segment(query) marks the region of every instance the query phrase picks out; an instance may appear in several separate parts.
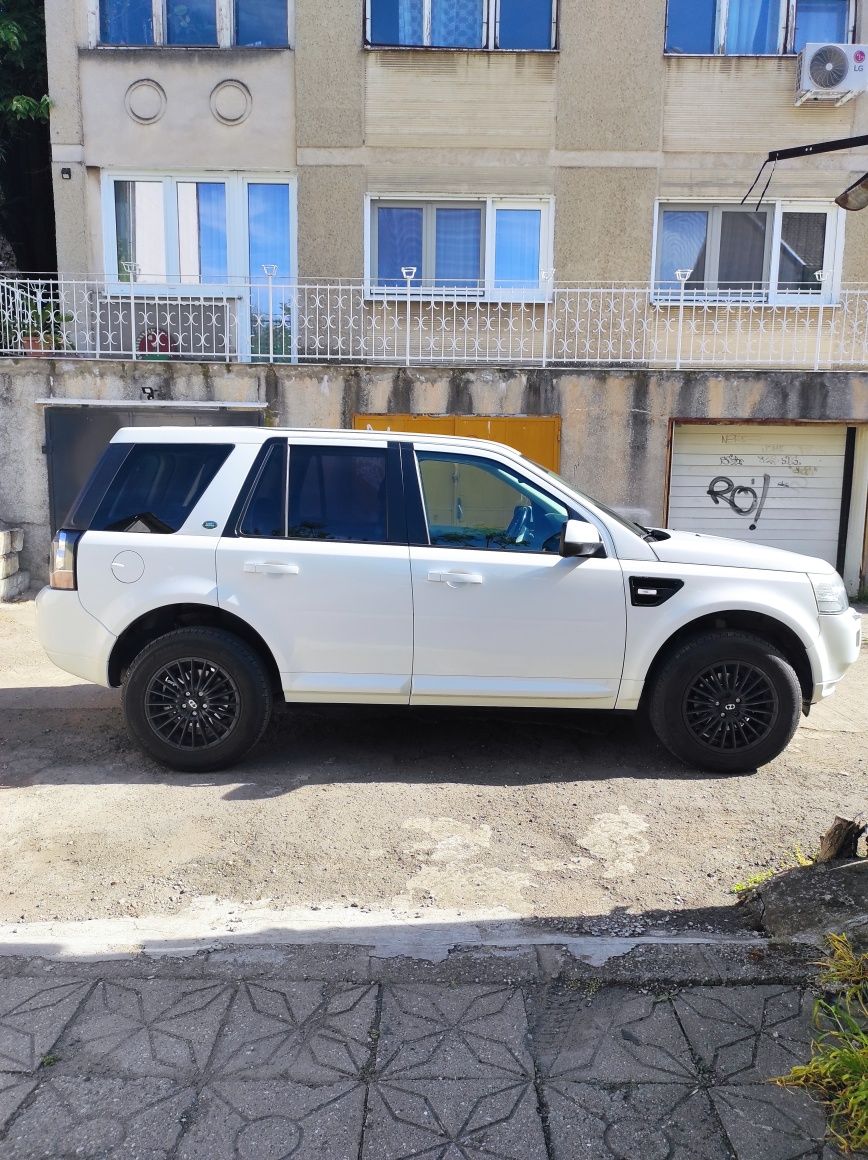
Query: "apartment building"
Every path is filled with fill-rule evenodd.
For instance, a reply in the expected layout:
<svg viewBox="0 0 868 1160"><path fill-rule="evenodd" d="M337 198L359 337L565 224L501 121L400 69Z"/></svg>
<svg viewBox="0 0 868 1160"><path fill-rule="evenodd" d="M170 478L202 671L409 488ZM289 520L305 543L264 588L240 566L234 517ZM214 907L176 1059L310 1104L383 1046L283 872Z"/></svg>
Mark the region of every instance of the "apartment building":
<svg viewBox="0 0 868 1160"><path fill-rule="evenodd" d="M61 272L127 277L132 265L143 282L221 282L274 266L280 279L365 281L375 288L406 284L402 271L413 270L412 286L455 287L491 300L545 293L546 280L590 286L603 281L677 288L676 269L691 269L687 290L761 289L774 300L807 293L831 302L842 284L868 279L868 217L844 219L832 199L864 171L866 154L846 153L778 166L761 207L740 205L766 150L853 134L868 127L868 98L796 102L797 54L806 43L859 41L863 16L854 0L668 0L613 3L596 0L47 0L58 238Z"/></svg>
<svg viewBox="0 0 868 1160"><path fill-rule="evenodd" d="M280 413L294 421L393 426L436 423L510 439L611 501L660 519L814 551L845 566L851 588L864 576L868 428L868 213L844 213L834 199L868 169L868 151L850 150L779 163L743 201L768 150L868 133L865 61L868 15L859 0L110 0L46 0L59 281L0 287L0 353L33 352L24 317L45 297L53 323L34 345L83 358L225 364L273 365L286 392L296 363L310 370ZM343 402L324 402L341 375ZM364 391L345 368L367 368ZM735 372L754 376L727 388Z"/></svg>

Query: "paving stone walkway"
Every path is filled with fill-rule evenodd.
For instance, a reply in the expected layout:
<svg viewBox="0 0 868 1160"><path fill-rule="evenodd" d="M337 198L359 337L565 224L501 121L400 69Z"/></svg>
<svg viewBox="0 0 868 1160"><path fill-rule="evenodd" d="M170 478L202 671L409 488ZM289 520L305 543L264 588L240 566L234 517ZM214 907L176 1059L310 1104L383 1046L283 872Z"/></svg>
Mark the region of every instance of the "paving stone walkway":
<svg viewBox="0 0 868 1160"><path fill-rule="evenodd" d="M669 991L580 981L525 985L220 979L84 975L0 978L0 1155L5 1160L96 1158L103 1160L531 1160L803 1160L829 1160L838 1154L823 1144L824 1116L812 1100L766 1082L809 1056L811 995L798 987L773 983L686 987Z"/></svg>

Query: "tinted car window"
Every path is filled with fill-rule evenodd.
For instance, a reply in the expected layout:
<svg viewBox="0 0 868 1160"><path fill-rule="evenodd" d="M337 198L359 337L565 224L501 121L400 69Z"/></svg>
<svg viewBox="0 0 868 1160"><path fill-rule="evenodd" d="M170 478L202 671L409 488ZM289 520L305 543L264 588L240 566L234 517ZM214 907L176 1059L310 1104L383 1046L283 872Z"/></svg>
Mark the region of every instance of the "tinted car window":
<svg viewBox="0 0 868 1160"><path fill-rule="evenodd" d="M109 444L73 505L70 514L63 526L70 529L85 530L91 527L96 511L106 495L118 471L132 449L133 444L125 443Z"/></svg>
<svg viewBox="0 0 868 1160"><path fill-rule="evenodd" d="M560 532L569 515L565 507L542 491L532 482L491 460L437 453L418 452L418 460L430 542L434 546L530 552L558 552Z"/></svg>
<svg viewBox="0 0 868 1160"><path fill-rule="evenodd" d="M286 533L286 502L287 492L286 469L286 444L282 443L269 449L246 507L239 528L239 534L246 537L283 538Z"/></svg>
<svg viewBox="0 0 868 1160"><path fill-rule="evenodd" d="M231 451L231 446L211 444L174 444L135 444L117 472L108 491L100 503L88 527L93 530L170 534L180 529Z"/></svg>
<svg viewBox="0 0 868 1160"><path fill-rule="evenodd" d="M325 448L296 446L291 449L289 468L289 538L355 542L388 542L388 523L387 462L385 449L360 449L348 447Z"/></svg>

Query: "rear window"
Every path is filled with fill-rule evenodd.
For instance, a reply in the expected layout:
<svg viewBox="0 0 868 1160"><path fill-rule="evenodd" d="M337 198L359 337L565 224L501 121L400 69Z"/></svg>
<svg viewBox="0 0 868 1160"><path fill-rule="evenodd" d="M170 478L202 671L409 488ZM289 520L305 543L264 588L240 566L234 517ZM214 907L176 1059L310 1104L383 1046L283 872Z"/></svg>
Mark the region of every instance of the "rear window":
<svg viewBox="0 0 868 1160"><path fill-rule="evenodd" d="M369 543L388 543L387 457L385 449L327 448L296 446L290 452L288 534L290 538Z"/></svg>
<svg viewBox="0 0 868 1160"><path fill-rule="evenodd" d="M112 473L103 470L107 460L111 462L114 447L123 445L112 445L96 470L73 514L71 526L82 530L117 531L151 534L172 534L180 529L232 450L232 445L171 443L167 444L134 444ZM94 498L99 481L99 499Z"/></svg>

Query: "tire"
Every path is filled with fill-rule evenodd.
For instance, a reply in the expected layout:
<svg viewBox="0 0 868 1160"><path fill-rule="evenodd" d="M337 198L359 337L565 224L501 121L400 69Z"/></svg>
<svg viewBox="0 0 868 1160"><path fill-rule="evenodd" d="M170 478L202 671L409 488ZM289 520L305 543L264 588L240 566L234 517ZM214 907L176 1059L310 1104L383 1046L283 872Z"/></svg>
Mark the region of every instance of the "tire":
<svg viewBox="0 0 868 1160"><path fill-rule="evenodd" d="M225 769L239 762L258 743L270 720L273 700L271 686L263 661L247 644L229 632L210 628L192 628L173 631L152 642L132 662L123 684L122 705L128 729L133 740L159 763L181 772L207 772Z"/></svg>
<svg viewBox="0 0 868 1160"><path fill-rule="evenodd" d="M700 635L677 647L663 663L650 692L648 708L652 726L661 743L685 764L707 771L736 774L754 771L780 754L790 742L798 726L802 702L802 690L793 667L772 644L753 634L737 631L720 631Z"/></svg>

